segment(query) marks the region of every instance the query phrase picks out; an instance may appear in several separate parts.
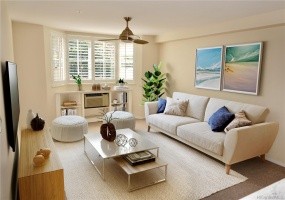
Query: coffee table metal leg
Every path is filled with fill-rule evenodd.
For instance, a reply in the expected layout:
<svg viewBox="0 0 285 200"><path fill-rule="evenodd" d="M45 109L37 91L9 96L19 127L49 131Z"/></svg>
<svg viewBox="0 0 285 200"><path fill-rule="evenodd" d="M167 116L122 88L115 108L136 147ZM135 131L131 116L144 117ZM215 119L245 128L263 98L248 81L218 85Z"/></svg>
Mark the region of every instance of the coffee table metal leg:
<svg viewBox="0 0 285 200"><path fill-rule="evenodd" d="M105 181L105 158L103 158L103 163L102 172L100 172L100 170L98 168L89 156L86 151L86 145L85 141L86 142L84 138L84 152L86 156L92 164L103 180ZM100 155L99 156L100 158Z"/></svg>
<svg viewBox="0 0 285 200"><path fill-rule="evenodd" d="M164 166L164 177L162 179L155 181L152 182L148 184L142 186L131 188L131 174L128 174L128 190L129 192L143 188L157 184L163 182L165 182L167 178L167 165L162 166L157 168L163 168ZM153 170L152 168L151 170Z"/></svg>

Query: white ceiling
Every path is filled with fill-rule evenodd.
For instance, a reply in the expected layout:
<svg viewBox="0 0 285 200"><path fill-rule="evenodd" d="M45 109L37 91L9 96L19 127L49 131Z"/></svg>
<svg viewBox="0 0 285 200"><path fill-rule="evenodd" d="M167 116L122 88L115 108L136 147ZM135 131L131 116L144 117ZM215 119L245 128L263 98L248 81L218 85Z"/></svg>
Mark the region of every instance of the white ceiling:
<svg viewBox="0 0 285 200"><path fill-rule="evenodd" d="M39 24L54 28L68 31L87 32L103 34L119 35L126 25L123 17L129 16L134 19L128 24L130 28L136 35L157 35L173 31L196 27L201 27L213 24L223 23L242 18L261 14L283 9L285 9L285 0L269 0L265 1L249 0L243 0L237 1L229 0L219 1L211 0L205 1L201 0L183 1L140 1L134 0L130 1L96 1L92 0L86 1L69 1L63 0L59 1L51 0L35 0L31 1L21 0L14 1L6 0L10 15L12 20Z"/></svg>

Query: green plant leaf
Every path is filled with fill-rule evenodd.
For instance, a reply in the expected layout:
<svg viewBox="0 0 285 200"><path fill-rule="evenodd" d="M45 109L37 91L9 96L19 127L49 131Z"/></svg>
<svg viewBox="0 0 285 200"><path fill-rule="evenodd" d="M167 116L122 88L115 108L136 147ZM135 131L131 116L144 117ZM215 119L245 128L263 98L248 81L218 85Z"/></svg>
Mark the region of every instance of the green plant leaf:
<svg viewBox="0 0 285 200"><path fill-rule="evenodd" d="M162 66L163 63L160 61L160 62L157 68L159 69L157 70L160 70Z"/></svg>
<svg viewBox="0 0 285 200"><path fill-rule="evenodd" d="M153 66L155 72L159 70L158 69L156 65L154 63Z"/></svg>
<svg viewBox="0 0 285 200"><path fill-rule="evenodd" d="M160 71L156 71L153 73L157 76L160 76L161 74L161 72Z"/></svg>
<svg viewBox="0 0 285 200"><path fill-rule="evenodd" d="M152 86L154 84L152 82L148 82L147 84L148 86Z"/></svg>
<svg viewBox="0 0 285 200"><path fill-rule="evenodd" d="M146 73L145 71L145 76L148 80L152 75L152 73L148 71Z"/></svg>
<svg viewBox="0 0 285 200"><path fill-rule="evenodd" d="M160 93L159 89L158 91L157 89L154 93L157 95L161 94Z"/></svg>

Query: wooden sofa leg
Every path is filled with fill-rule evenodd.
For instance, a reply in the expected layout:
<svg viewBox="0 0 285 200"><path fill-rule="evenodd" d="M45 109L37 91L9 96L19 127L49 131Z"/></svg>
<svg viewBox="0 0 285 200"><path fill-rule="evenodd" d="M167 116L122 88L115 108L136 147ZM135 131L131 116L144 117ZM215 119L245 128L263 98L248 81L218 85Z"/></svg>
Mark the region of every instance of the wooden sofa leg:
<svg viewBox="0 0 285 200"><path fill-rule="evenodd" d="M265 154L261 155L260 156L260 157L263 163L264 161L265 163Z"/></svg>
<svg viewBox="0 0 285 200"><path fill-rule="evenodd" d="M225 164L226 172L226 173L228 176L230 172L230 168L231 166L227 164Z"/></svg>
<svg viewBox="0 0 285 200"><path fill-rule="evenodd" d="M148 126L148 132L150 132L150 128L152 127Z"/></svg>

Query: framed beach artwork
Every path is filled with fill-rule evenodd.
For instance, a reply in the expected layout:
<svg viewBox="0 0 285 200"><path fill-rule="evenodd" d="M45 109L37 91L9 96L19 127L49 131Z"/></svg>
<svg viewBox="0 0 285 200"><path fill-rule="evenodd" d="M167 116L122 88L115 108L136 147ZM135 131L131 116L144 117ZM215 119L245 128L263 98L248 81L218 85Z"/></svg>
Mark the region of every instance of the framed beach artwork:
<svg viewBox="0 0 285 200"><path fill-rule="evenodd" d="M262 50L262 43L261 42L257 43L245 44L238 45L226 46L225 49L224 67L223 74L223 91L234 92L248 94L257 95L258 91L260 72L261 59L262 55L261 56Z"/></svg>
<svg viewBox="0 0 285 200"><path fill-rule="evenodd" d="M196 51L196 58L195 79L195 86L196 88L200 88L216 90L220 90L221 88L221 76L222 62L223 48L224 47L220 46L218 47L202 48L198 48Z"/></svg>

